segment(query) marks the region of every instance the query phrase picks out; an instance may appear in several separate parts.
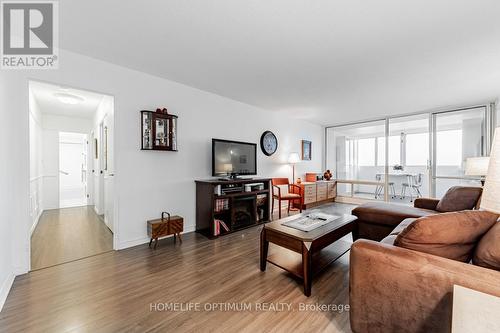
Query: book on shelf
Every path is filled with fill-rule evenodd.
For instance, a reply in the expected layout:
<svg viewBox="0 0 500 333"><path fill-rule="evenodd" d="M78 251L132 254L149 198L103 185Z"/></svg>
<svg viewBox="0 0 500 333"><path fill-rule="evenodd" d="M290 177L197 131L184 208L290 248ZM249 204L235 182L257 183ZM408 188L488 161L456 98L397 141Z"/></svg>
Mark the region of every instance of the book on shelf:
<svg viewBox="0 0 500 333"><path fill-rule="evenodd" d="M215 212L219 212L230 209L229 208L229 199L217 199L215 202Z"/></svg>
<svg viewBox="0 0 500 333"><path fill-rule="evenodd" d="M214 219L214 236L216 236L220 235L221 231L221 225L223 229L228 232L230 230L225 222L219 219Z"/></svg>
<svg viewBox="0 0 500 333"><path fill-rule="evenodd" d="M219 220L219 222L220 226L221 226L227 231L229 231L229 229L225 222L221 220Z"/></svg>
<svg viewBox="0 0 500 333"><path fill-rule="evenodd" d="M220 229L219 224L217 219L214 219L214 225L213 232L214 236L218 236L220 233Z"/></svg>

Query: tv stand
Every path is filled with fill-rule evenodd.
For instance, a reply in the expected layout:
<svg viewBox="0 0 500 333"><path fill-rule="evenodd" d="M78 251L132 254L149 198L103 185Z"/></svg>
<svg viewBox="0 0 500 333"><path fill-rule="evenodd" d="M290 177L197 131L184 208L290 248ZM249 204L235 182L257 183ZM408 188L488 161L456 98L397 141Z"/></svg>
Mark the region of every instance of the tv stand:
<svg viewBox="0 0 500 333"><path fill-rule="evenodd" d="M271 193L270 178L241 179L232 179L196 180L196 231L204 235L209 238L214 238L240 230L265 223L270 221Z"/></svg>

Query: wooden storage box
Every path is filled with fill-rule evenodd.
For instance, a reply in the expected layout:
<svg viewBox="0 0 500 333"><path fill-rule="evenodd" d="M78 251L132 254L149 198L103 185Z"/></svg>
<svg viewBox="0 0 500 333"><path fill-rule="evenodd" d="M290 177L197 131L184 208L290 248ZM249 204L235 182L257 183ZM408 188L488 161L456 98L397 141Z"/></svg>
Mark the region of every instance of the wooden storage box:
<svg viewBox="0 0 500 333"><path fill-rule="evenodd" d="M155 240L155 249L158 243L158 238L174 235L174 242L176 239L176 235L178 236L180 241L182 242L180 233L183 232L183 218L179 216L171 216L170 219L159 219L151 220L147 222L147 227L148 235L151 239L149 244L151 245L152 241Z"/></svg>

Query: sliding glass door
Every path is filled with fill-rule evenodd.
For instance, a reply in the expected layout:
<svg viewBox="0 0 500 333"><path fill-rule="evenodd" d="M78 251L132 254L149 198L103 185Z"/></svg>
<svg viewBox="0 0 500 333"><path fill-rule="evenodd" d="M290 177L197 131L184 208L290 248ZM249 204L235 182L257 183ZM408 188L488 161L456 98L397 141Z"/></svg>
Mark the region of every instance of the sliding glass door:
<svg viewBox="0 0 500 333"><path fill-rule="evenodd" d="M343 196L383 200L383 186L380 185L381 181L380 175L383 175L385 171L385 151L384 144L380 142L385 139L385 120L381 120L336 127L327 129L327 168L331 170L338 182L337 191L339 195Z"/></svg>
<svg viewBox="0 0 500 333"><path fill-rule="evenodd" d="M416 197L429 196L430 165L429 124L429 114L389 118L389 142L388 149L389 153L388 184L389 197L390 201L398 201L408 203L412 202ZM393 142L391 145L391 138Z"/></svg>
<svg viewBox="0 0 500 333"><path fill-rule="evenodd" d="M392 117L380 120L326 128L326 168L331 170L338 181L338 196L343 197L377 200L382 200L412 204L416 197L432 197L441 198L450 187L457 185L480 186L480 177L465 176L465 166L468 157L487 156L491 139L491 127L494 121L491 105L442 112L432 112L406 116Z"/></svg>
<svg viewBox="0 0 500 333"><path fill-rule="evenodd" d="M433 114L433 135L434 139L433 146L433 173L432 182L433 196L440 198L452 186L458 185L469 186L479 186L480 182L465 176L465 169L467 158L483 156L487 154L487 107L478 107L467 109Z"/></svg>

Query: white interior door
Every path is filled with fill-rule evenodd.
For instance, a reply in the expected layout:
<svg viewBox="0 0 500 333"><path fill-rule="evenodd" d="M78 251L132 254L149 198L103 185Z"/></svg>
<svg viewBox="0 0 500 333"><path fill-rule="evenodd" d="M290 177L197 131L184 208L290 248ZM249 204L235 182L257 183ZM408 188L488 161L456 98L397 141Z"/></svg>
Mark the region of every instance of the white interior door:
<svg viewBox="0 0 500 333"><path fill-rule="evenodd" d="M102 141L103 161L102 161L104 188L103 186L104 218L106 224L111 231L114 231L114 172L113 165L114 167L113 158L113 118L108 113L104 118L102 124Z"/></svg>
<svg viewBox="0 0 500 333"><path fill-rule="evenodd" d="M105 147L104 142L104 124L102 121L99 125L98 138L98 145L99 149L98 158L96 161L96 177L97 183L95 184L96 190L95 207L97 214L101 215L105 215L105 207L104 192L105 194L104 185L104 174L106 165L105 164L105 158L106 152L104 151Z"/></svg>
<svg viewBox="0 0 500 333"><path fill-rule="evenodd" d="M94 190L94 203L97 214L102 215L105 223L111 231L114 231L114 143L113 139L114 127L114 106L112 97L106 96L103 101L102 108L103 112L102 117L98 124L94 130L92 143L95 153L93 157L94 183L93 182Z"/></svg>
<svg viewBox="0 0 500 333"><path fill-rule="evenodd" d="M87 138L86 134L61 132L59 134L59 192L60 208L83 206L87 205Z"/></svg>

